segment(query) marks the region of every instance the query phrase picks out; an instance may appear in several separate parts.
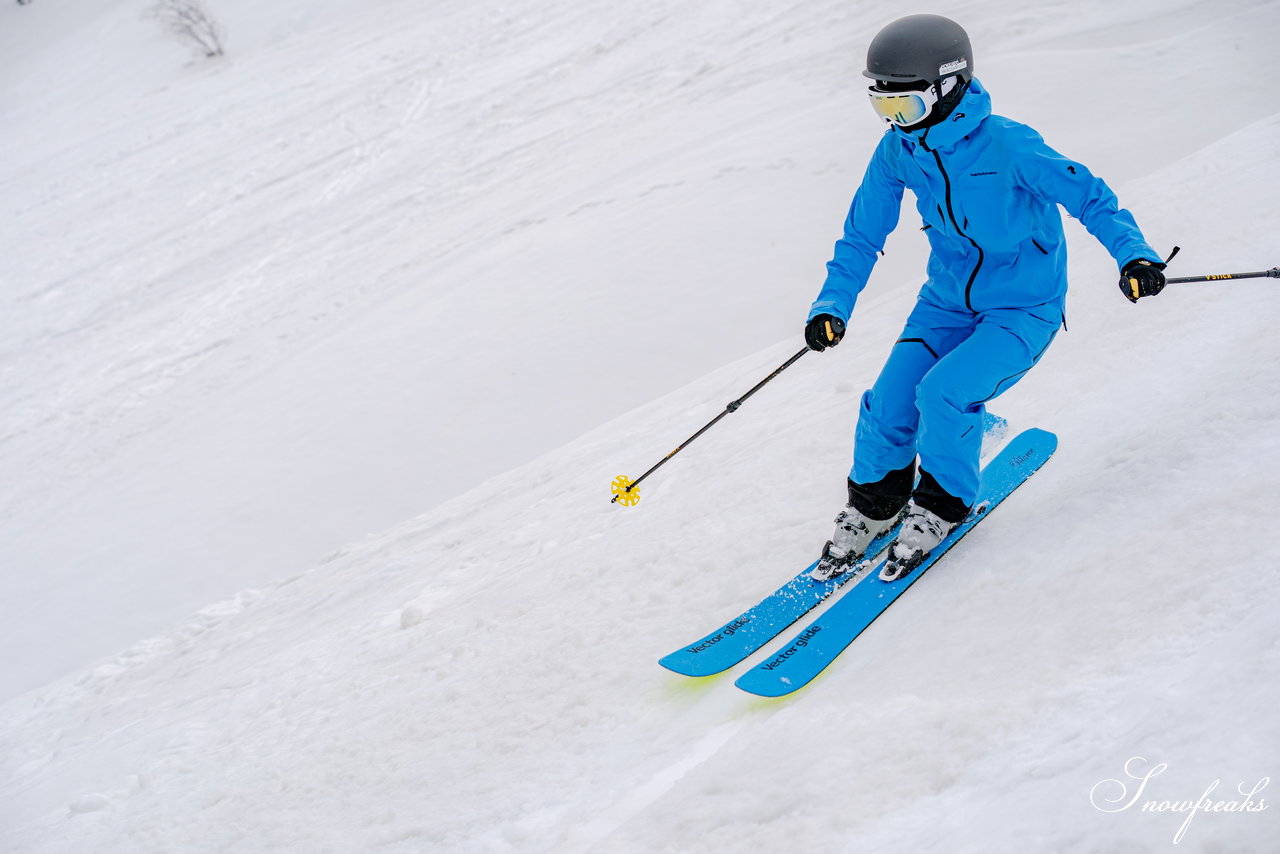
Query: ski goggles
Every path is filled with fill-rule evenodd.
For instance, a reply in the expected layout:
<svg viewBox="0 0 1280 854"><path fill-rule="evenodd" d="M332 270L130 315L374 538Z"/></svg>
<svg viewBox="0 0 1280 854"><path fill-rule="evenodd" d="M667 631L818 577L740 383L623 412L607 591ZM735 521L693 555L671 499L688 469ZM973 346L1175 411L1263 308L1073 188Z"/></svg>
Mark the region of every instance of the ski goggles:
<svg viewBox="0 0 1280 854"><path fill-rule="evenodd" d="M899 126L910 126L922 121L932 110L938 101L937 86L928 86L925 90L886 91L873 85L867 89L873 110L884 120Z"/></svg>

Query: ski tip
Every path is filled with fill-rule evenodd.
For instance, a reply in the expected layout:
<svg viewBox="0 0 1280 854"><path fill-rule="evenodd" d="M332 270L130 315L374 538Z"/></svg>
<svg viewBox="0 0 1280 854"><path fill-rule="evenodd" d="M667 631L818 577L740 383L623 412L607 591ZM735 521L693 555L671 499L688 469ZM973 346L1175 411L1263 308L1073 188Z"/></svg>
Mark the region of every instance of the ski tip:
<svg viewBox="0 0 1280 854"><path fill-rule="evenodd" d="M1039 428L1030 428L1020 433L1012 440L1032 444L1037 449L1043 448L1046 454L1051 453L1058 447L1058 436L1052 432Z"/></svg>

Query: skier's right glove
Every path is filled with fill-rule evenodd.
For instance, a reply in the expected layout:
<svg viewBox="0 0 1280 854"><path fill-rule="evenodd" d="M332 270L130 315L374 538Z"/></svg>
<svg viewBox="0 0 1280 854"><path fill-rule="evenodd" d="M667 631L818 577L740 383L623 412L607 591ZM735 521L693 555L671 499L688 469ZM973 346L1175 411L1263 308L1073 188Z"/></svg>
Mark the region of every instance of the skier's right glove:
<svg viewBox="0 0 1280 854"><path fill-rule="evenodd" d="M840 342L845 331L845 323L840 318L824 313L815 316L809 320L805 328L805 340L810 349L817 351L821 351Z"/></svg>
<svg viewBox="0 0 1280 854"><path fill-rule="evenodd" d="M1165 263L1143 259L1136 259L1126 264L1122 271L1119 286L1122 293L1132 303L1136 303L1141 297L1158 295L1164 288L1167 282L1162 271L1167 267Z"/></svg>

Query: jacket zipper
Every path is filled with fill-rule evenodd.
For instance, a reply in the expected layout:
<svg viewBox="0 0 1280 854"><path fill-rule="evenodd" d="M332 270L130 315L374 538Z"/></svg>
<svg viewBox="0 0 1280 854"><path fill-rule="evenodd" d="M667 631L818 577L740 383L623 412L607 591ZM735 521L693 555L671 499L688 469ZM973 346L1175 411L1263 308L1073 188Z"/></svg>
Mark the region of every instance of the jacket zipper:
<svg viewBox="0 0 1280 854"><path fill-rule="evenodd" d="M929 148L925 142L921 139L920 144L933 155L944 181L946 209L950 219L957 232L972 244L978 253L978 260L968 279L965 289L965 304L972 313L978 313L971 302L971 293L974 282L983 262L985 255L984 251L974 239L964 232L956 218L953 208L951 196L951 184L940 155L937 150Z"/></svg>

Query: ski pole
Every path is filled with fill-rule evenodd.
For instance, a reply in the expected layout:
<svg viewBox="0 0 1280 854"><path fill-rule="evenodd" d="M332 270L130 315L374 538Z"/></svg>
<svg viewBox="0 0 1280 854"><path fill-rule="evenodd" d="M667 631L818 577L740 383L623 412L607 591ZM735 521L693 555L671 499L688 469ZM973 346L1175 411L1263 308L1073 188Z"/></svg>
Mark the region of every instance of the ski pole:
<svg viewBox="0 0 1280 854"><path fill-rule="evenodd" d="M1166 279L1166 284L1176 284L1252 278L1280 278L1280 267L1274 267L1268 270L1263 271L1240 273L1228 273Z"/></svg>
<svg viewBox="0 0 1280 854"><path fill-rule="evenodd" d="M735 411L751 396L808 352L807 345L740 397L728 404L722 412L678 446L639 477L633 481L625 475L619 475L611 484L613 495L611 503L620 503L625 506L633 506L639 502L640 498L638 487L642 481L727 415Z"/></svg>

